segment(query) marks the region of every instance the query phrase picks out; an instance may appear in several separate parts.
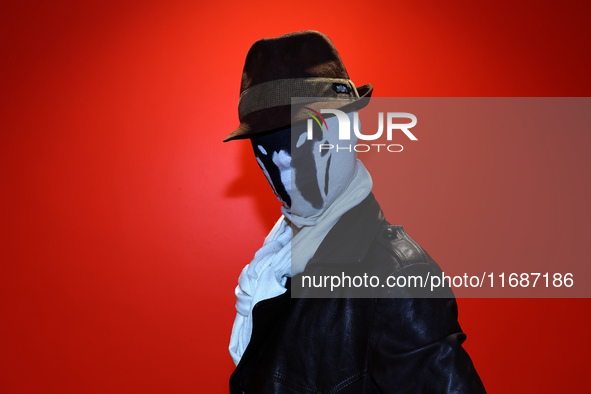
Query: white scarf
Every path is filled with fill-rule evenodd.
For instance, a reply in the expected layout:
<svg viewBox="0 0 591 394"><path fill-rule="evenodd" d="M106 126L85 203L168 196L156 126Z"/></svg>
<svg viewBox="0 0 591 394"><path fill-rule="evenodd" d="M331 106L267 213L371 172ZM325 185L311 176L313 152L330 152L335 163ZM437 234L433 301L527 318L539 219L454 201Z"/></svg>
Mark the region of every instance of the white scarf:
<svg viewBox="0 0 591 394"><path fill-rule="evenodd" d="M251 263L245 266L239 278L235 292L237 299L236 306L237 314L233 326L229 349L234 362L238 364L250 340L252 332L252 308L260 301L278 296L286 291L285 285L287 278L302 272L326 235L343 214L363 201L372 190L372 178L361 162L357 160L355 173L351 181L344 191L322 214L315 218L301 218L295 215L286 213L280 218L266 238L262 247L256 253ZM289 221L301 229L294 238Z"/></svg>

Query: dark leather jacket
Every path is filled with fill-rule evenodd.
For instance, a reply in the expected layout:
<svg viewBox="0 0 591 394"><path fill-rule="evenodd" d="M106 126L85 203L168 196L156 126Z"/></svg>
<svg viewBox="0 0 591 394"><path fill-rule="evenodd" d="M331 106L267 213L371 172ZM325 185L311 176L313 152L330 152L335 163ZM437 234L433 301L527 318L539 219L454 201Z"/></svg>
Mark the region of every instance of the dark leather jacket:
<svg viewBox="0 0 591 394"><path fill-rule="evenodd" d="M413 393L479 393L485 390L470 358L461 345L466 338L457 321L457 306L452 294L446 298L291 298L291 290L289 285L287 292L277 297L260 302L253 308L253 331L249 345L230 379L230 393L312 393L316 394ZM395 273L408 272L440 272L439 268L423 250L398 226L391 226L386 222L375 198L371 194L362 203L345 214L325 238L303 274L307 274L339 262L350 265ZM298 284L299 275L291 279Z"/></svg>

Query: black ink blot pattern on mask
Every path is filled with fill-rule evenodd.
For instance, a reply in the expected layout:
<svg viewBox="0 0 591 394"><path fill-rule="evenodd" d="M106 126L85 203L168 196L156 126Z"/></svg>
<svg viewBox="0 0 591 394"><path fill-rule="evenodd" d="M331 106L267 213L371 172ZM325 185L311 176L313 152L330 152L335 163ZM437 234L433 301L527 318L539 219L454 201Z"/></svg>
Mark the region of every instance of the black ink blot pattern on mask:
<svg viewBox="0 0 591 394"><path fill-rule="evenodd" d="M329 179L329 172L332 155L331 157L330 155L327 161L325 176L325 183L324 192L325 196L328 195Z"/></svg>
<svg viewBox="0 0 591 394"><path fill-rule="evenodd" d="M313 138L310 140L306 139L304 143L294 152L295 157L292 157L292 166L294 170L295 182L296 188L300 191L303 198L306 201L315 209L321 209L323 205L323 200L318 182L317 171L317 164L314 158L314 154L313 150L316 141L322 140L322 131L319 127L314 127ZM293 138L297 139L301 133L293 133Z"/></svg>
<svg viewBox="0 0 591 394"><path fill-rule="evenodd" d="M289 208L291 205L291 199L282 181L279 168L272 160L274 154L283 151L291 156L290 129L286 129L274 133L257 137L253 137L251 141L255 156L262 162L264 166L263 170L266 170L269 175L271 186L281 199ZM258 148L259 145L263 147L267 154L263 154Z"/></svg>
<svg viewBox="0 0 591 394"><path fill-rule="evenodd" d="M321 157L323 157L327 154L329 150L327 149L322 149L320 153L321 153ZM328 145L328 140L325 140L323 143L323 145Z"/></svg>
<svg viewBox="0 0 591 394"><path fill-rule="evenodd" d="M264 166L263 170L267 169L266 170L269 175L271 179L270 184L281 199L281 200L287 204L287 206L291 206L291 199L281 179L280 171L276 164L274 163L269 155L265 155L259 154L257 156ZM271 151L270 149L266 149L271 156L277 151ZM256 149L255 152L256 155Z"/></svg>

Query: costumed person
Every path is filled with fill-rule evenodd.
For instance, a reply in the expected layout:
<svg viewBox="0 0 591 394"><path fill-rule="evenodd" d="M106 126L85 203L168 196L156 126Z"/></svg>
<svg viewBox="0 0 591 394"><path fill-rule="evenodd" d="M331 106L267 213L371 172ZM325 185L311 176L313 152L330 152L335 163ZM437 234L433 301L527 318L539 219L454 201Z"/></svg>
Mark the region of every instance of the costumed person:
<svg viewBox="0 0 591 394"><path fill-rule="evenodd" d="M317 298L313 292L292 297L292 291L304 276L323 276L327 273L371 273L384 277L388 275L436 275L441 273L439 267L401 228L387 223L373 194L371 176L352 150L330 151L318 149L320 144L337 144L338 134L327 132L338 127L337 117L330 117L310 134L302 123L293 122L291 97L317 97L321 103L335 99L331 106L346 113L351 124L358 120L353 114L368 102L373 88L370 84L357 87L353 84L335 47L328 37L316 31L303 31L257 41L248 52L243 72L239 105L240 126L223 140L249 139L259 166L282 204L282 215L250 262L239 275L237 290L236 315L229 348L236 367L230 379L230 393L484 393L482 383L469 356L461 345L466 338L457 321L457 306L450 289L442 289L437 298L414 298L411 290L396 288L375 296L352 297L347 292L336 297Z"/></svg>

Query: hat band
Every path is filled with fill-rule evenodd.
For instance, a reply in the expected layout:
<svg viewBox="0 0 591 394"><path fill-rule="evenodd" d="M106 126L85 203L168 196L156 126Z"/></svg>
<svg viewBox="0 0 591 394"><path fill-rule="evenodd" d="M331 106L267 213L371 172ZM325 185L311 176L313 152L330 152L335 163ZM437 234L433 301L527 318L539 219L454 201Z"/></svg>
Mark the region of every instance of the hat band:
<svg viewBox="0 0 591 394"><path fill-rule="evenodd" d="M329 78L312 77L308 78L281 79L270 81L255 85L247 89L242 92L239 101L239 117L241 120L250 113L270 108L288 105L291 105L291 99L295 97L324 97L328 98L359 97L356 87L351 80L340 78ZM344 85L344 89L336 85Z"/></svg>

